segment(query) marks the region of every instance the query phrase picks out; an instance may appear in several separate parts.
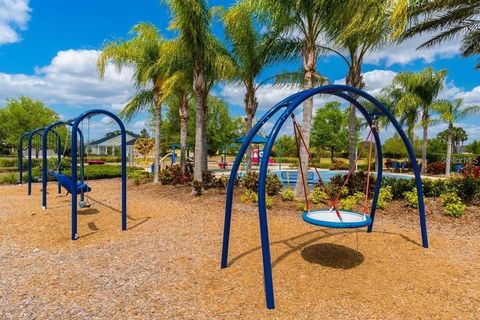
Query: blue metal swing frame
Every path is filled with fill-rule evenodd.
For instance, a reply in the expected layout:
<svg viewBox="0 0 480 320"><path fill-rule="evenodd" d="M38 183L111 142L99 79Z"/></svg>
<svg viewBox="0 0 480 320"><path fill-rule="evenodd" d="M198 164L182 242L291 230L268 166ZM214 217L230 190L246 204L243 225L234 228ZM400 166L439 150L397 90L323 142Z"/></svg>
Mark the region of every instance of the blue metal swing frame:
<svg viewBox="0 0 480 320"><path fill-rule="evenodd" d="M240 148L232 167L227 187L224 228L221 261L221 268L226 268L228 264L228 255L231 221L233 194L236 177L243 157L254 137L269 119L276 115L280 110L284 110L271 130L268 141L264 149L264 156L268 159L277 136L283 125L298 106L308 99L318 94L325 94L334 95L354 105L365 118L371 128L373 124L373 118L383 114L388 118L400 136L406 147L409 157L413 164L419 207L419 216L422 240L422 246L428 249L428 241L422 185L419 167L412 147L405 133L392 113L376 99L368 93L356 88L344 85L327 85L299 92L283 100L270 109L258 122L247 135ZM266 192L266 179L268 168L268 161L263 161L260 168L258 191L258 205L261 239L266 305L268 309L275 309L272 271L265 196ZM371 222L368 226L367 232L372 232L375 215L382 179L382 165L378 165L377 180L373 197L370 215ZM369 101L378 109L376 113L369 114L361 104L350 95L355 95ZM382 164L383 162L381 143L377 130L372 129L377 150L377 163Z"/></svg>
<svg viewBox="0 0 480 320"><path fill-rule="evenodd" d="M118 125L121 132L121 179L122 183L121 192L121 230L123 231L127 230L127 185L126 162L126 131L123 123L118 116L106 110L98 109L93 109L83 113L72 121L72 132L77 132L80 124L85 118L89 118L93 116L102 114L111 117ZM77 139L72 139L71 144L72 165L71 166L71 190L76 190L77 186L78 173L77 172L77 165L78 143ZM71 203L71 240L77 240L77 193L71 193L72 200Z"/></svg>
<svg viewBox="0 0 480 320"><path fill-rule="evenodd" d="M69 120L65 121L58 121L51 124L44 128L42 136L42 208L45 209L47 208L47 186L48 182L47 176L48 172L47 163L47 148L46 144L48 133L56 127L63 125L67 125L71 127L73 124L73 120ZM80 181L82 185L84 182L84 136L82 131L78 127L77 135L80 140ZM62 193L61 192L61 184L59 180L58 194ZM81 201L84 201L84 195L82 191L81 196ZM59 164L61 160L61 156L59 156L58 162ZM62 173L60 167L58 173Z"/></svg>

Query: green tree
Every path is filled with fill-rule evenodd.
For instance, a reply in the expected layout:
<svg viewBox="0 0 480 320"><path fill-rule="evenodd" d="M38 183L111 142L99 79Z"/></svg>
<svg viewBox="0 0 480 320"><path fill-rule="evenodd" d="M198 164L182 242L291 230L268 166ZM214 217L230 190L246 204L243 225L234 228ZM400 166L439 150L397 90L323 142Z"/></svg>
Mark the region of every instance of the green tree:
<svg viewBox="0 0 480 320"><path fill-rule="evenodd" d="M229 113L227 103L223 100L213 96L209 96L208 101L209 107L207 121L207 134L208 154L211 155L215 154L223 145L228 145L234 143L236 139L243 133L244 127L243 121L241 117L232 118Z"/></svg>
<svg viewBox="0 0 480 320"><path fill-rule="evenodd" d="M446 169L446 175L450 176L450 170L452 153L454 144L462 143L467 140L466 133L464 134L459 130L454 130L462 128L455 128L454 126L456 122L470 115L480 112L480 106L464 106L463 99L456 99L453 103L447 100L443 100L438 102L434 105L434 109L439 113L440 120L448 125L448 127L443 136L446 136L447 146ZM441 133L438 137L442 137Z"/></svg>
<svg viewBox="0 0 480 320"><path fill-rule="evenodd" d="M478 140L474 140L473 142L466 146L466 150L469 152L474 154L475 155L480 155L480 141Z"/></svg>
<svg viewBox="0 0 480 320"><path fill-rule="evenodd" d="M327 0L328 4L324 23L326 27L325 33L327 37L339 51L346 52L349 58L342 55L348 66L345 84L361 89L365 86L362 75L362 65L365 55L382 48L397 40L406 25L408 1L404 0L391 1L385 0ZM351 168L355 165L356 159L357 127L356 110L355 106L351 104L349 115L349 164ZM357 95L351 95L356 99Z"/></svg>
<svg viewBox="0 0 480 320"><path fill-rule="evenodd" d="M382 150L386 157L390 157L399 159L400 158L404 158L408 157L408 153L401 137L396 133L392 135L392 136L385 140L384 144L382 146ZM419 153L422 145L419 144L420 140L415 138L411 140L414 150L415 154Z"/></svg>
<svg viewBox="0 0 480 320"><path fill-rule="evenodd" d="M51 123L59 120L59 115L40 101L35 101L30 98L23 96L18 97L20 98L7 100L6 105L2 108L0 108L0 140L7 148L17 148L20 137L23 133L31 131L37 128L44 127ZM61 129L58 127L57 131Z"/></svg>
<svg viewBox="0 0 480 320"><path fill-rule="evenodd" d="M172 16L170 29L177 33L178 38L171 43L170 52L179 59L189 62L193 72L193 86L195 102L195 148L194 179L199 182L203 181L202 172L207 170L207 137L206 133L207 99L209 91L218 80L230 78L234 72L233 65L226 49L223 45L214 35L211 29L212 13L208 8L206 0L162 0L170 9ZM197 194L203 190L194 188L193 193Z"/></svg>
<svg viewBox="0 0 480 320"><path fill-rule="evenodd" d="M275 143L273 152L278 156L280 149L282 157L296 157L297 155L296 143L294 138L290 135L285 134L278 138Z"/></svg>
<svg viewBox="0 0 480 320"><path fill-rule="evenodd" d="M243 131L243 124L241 118L232 118L229 113L227 105L225 101L216 97L209 97L207 101L209 105L207 120L206 133L208 141L208 148L207 153L213 156L222 145L233 143L237 137L239 137ZM175 104L172 108L169 107L166 113L166 118L162 125L162 134L165 138L165 143L162 147L166 150L169 148L170 144L178 142L180 129L180 117ZM190 118L188 122L188 131L195 129L195 118ZM194 143L194 137L189 137L188 141L189 145ZM195 108L194 103L190 103L189 108L192 112Z"/></svg>
<svg viewBox="0 0 480 320"><path fill-rule="evenodd" d="M410 10L412 25L405 33L406 38L427 32L432 32L436 33L431 39L421 44L419 48L428 48L439 45L443 42L459 36L464 38L462 40L461 54L466 57L478 54L480 54L480 29L479 16L480 0L436 0L434 1L417 1L416 5L412 6ZM480 59L475 67L480 70Z"/></svg>
<svg viewBox="0 0 480 320"><path fill-rule="evenodd" d="M259 31L260 25L255 21L253 12L245 3L239 2L223 13L223 18L227 40L231 47L231 53L235 66L235 82L244 86L246 92L244 98L246 116L245 135L252 129L253 120L257 110L258 104L256 96L256 92L260 86L256 84L257 78L267 65L275 60L270 46L272 38L270 33L262 33ZM246 169L248 173L251 169L251 152L247 152L246 157Z"/></svg>
<svg viewBox="0 0 480 320"><path fill-rule="evenodd" d="M97 61L97 67L101 79L103 79L108 62L111 61L120 72L124 66L133 66L134 70L132 81L137 90L134 95L123 108L120 114L127 119L131 119L136 113L153 108L155 115L155 135L154 158L154 183L159 183L158 176L160 145L160 135L162 104L162 87L166 77L165 71L160 68L151 69L153 66L157 66L159 60L162 55L162 51L165 41L155 26L141 22L132 28L131 32L133 36L130 40L124 41L112 41L107 43L104 47Z"/></svg>
<svg viewBox="0 0 480 320"><path fill-rule="evenodd" d="M423 129L422 148L422 165L421 169L422 173L426 173L427 159L428 127L431 123L430 114L436 102L436 98L444 86L445 79L447 74L447 70L442 70L435 72L429 67L419 72L402 72L397 74L393 80L391 88L389 90L392 97L395 101L397 105L397 114L403 119L407 118L409 128L410 138L413 134L414 124L420 122Z"/></svg>
<svg viewBox="0 0 480 320"><path fill-rule="evenodd" d="M348 145L348 111L346 112L340 109L340 103L336 101L327 103L323 107L318 109L314 117L311 135L312 137L312 146L319 148L325 149L330 151L330 158L333 163L335 151L343 151L344 146Z"/></svg>
<svg viewBox="0 0 480 320"><path fill-rule="evenodd" d="M140 137L143 138L150 138L150 135L147 129L145 128L143 128L140 133Z"/></svg>

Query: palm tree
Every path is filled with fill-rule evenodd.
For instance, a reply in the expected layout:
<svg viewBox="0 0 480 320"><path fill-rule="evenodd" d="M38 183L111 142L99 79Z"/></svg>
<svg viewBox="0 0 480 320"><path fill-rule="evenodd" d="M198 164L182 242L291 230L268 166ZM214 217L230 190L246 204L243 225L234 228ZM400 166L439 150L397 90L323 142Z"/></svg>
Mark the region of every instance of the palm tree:
<svg viewBox="0 0 480 320"><path fill-rule="evenodd" d="M180 119L180 166L182 174L184 174L186 169L186 155L188 132L187 133L189 114L189 103L191 100L193 94L192 83L192 73L190 68L186 70L177 70L172 73L164 83L163 88L163 92L164 100L172 99L172 104L177 105Z"/></svg>
<svg viewBox="0 0 480 320"><path fill-rule="evenodd" d="M404 36L407 38L426 32L435 32L436 34L429 40L420 45L419 48L429 48L433 46L438 45L445 41L459 36L463 36L461 54L466 57L480 53L480 23L479 16L480 0L438 0L434 1L420 1L415 5L411 7L410 14L412 22L412 26L407 30ZM480 59L475 68L480 70Z"/></svg>
<svg viewBox="0 0 480 320"><path fill-rule="evenodd" d="M470 115L480 112L480 106L464 106L463 99L457 99L452 102L447 100L442 100L437 102L433 104L433 109L439 113L439 117L441 121L447 123L448 126L447 131L447 149L446 166L446 170L445 174L448 176L450 175L452 151L453 147L454 124L458 121Z"/></svg>
<svg viewBox="0 0 480 320"><path fill-rule="evenodd" d="M266 23L268 31L274 40L271 49L272 54L277 55L278 59L290 57L302 57L303 67L303 89L309 89L313 88L317 79L317 61L319 53L325 48L317 44L321 38L321 34L325 27L324 22L324 17L326 13L323 7L325 0L317 0L303 1L297 0L293 1L287 0L244 0L246 4L255 9L256 14L262 22ZM312 124L313 108L313 97L304 102L303 109L303 123L301 127L303 137L308 148L310 141L310 133ZM308 169L308 155L305 148L300 148L300 155L301 162L298 171L298 176L303 172L306 176ZM302 196L304 191L301 182L299 178L295 191L297 196Z"/></svg>
<svg viewBox="0 0 480 320"><path fill-rule="evenodd" d="M171 42L169 50L172 56L184 61L188 61L193 72L193 87L196 105L195 114L196 123L195 134L195 147L194 180L201 185L203 181L202 173L207 171L207 147L206 131L207 97L210 90L218 79L228 78L233 72L233 66L225 48L212 33L210 26L212 18L212 13L208 8L206 0L161 0L171 9L172 19L169 28L177 32L178 38ZM203 188L194 188L193 194L198 194L202 192Z"/></svg>
<svg viewBox="0 0 480 320"><path fill-rule="evenodd" d="M231 46L231 55L234 62L236 71L235 78L235 82L243 85L246 91L244 99L246 116L245 135L252 129L253 121L257 110L258 104L256 96L256 92L263 82L259 84L256 83L256 79L269 63L274 61L270 44L272 39L270 34L263 34L259 32L255 22L253 14L249 7L242 3L238 3L222 13L227 39ZM246 169L248 173L251 169L251 152L247 152L246 157Z"/></svg>
<svg viewBox="0 0 480 320"><path fill-rule="evenodd" d="M119 72L126 66L133 66L134 72L132 79L137 90L135 94L128 102L121 111L120 115L129 121L136 113L153 107L155 112L155 130L154 163L154 182L158 184L159 153L160 155L160 135L162 103L162 86L165 79L165 75L160 68L157 68L155 73L150 71L151 67L156 64L162 55L162 47L165 42L164 38L160 35L156 27L150 24L140 23L133 27L131 31L134 35L131 39L124 42L118 41L111 41L106 44L98 58L97 63L97 68L100 74L100 78L103 79L108 62L111 60Z"/></svg>
<svg viewBox="0 0 480 320"><path fill-rule="evenodd" d="M418 123L419 119L423 129L422 146L422 161L421 172L425 174L427 163L426 155L428 138L428 128L431 123L430 115L439 92L444 88L444 84L447 73L447 70L442 70L435 72L429 67L417 73L411 72L402 72L397 74L393 80L391 90L392 96L396 101L398 114L405 118L407 116L410 126L414 123ZM413 129L411 129L410 135L413 135Z"/></svg>
<svg viewBox="0 0 480 320"><path fill-rule="evenodd" d="M348 67L346 78L346 84L361 89L365 86L362 76L362 63L366 54L384 47L399 37L405 26L408 1L404 0L393 1L383 0L329 0L327 8L329 8L328 15L325 16L326 34L328 39L339 51L346 52L349 58L342 56ZM349 163L350 169L355 165L357 134L356 108L351 104L349 114ZM351 95L357 100L357 95Z"/></svg>

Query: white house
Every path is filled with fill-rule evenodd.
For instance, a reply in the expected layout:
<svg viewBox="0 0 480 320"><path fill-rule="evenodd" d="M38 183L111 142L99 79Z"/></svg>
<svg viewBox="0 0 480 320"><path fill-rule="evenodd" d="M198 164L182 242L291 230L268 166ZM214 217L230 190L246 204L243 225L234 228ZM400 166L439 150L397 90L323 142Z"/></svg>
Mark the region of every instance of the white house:
<svg viewBox="0 0 480 320"><path fill-rule="evenodd" d="M118 134L107 136L98 140L88 143L88 154L93 155L118 156L120 155L121 139L121 135L119 132ZM133 150L133 146L137 140L140 136L131 132L127 132L126 135L127 146L126 144L127 152L127 157L132 160Z"/></svg>

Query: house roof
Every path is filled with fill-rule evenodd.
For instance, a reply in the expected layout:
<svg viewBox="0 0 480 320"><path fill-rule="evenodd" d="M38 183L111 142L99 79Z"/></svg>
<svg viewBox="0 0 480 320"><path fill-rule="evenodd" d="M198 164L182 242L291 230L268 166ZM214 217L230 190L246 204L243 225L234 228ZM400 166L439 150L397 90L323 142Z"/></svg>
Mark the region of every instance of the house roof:
<svg viewBox="0 0 480 320"><path fill-rule="evenodd" d="M106 141L113 140L119 140L117 139L121 134L119 133L114 135L104 137L100 139L93 141L88 144L91 146L104 144L102 145L109 145ZM136 134L129 132L126 133L127 139L127 145L133 145L140 136ZM117 145L118 143L116 144L111 144L113 145Z"/></svg>

